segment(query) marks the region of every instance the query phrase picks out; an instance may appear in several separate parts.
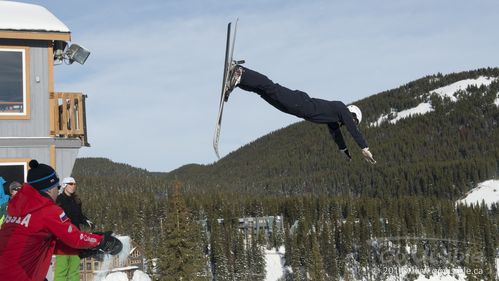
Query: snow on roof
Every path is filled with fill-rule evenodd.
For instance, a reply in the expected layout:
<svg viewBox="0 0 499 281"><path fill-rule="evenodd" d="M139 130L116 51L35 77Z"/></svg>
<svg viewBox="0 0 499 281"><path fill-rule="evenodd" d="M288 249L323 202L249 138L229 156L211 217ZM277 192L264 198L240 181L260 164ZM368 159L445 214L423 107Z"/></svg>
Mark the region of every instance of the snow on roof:
<svg viewBox="0 0 499 281"><path fill-rule="evenodd" d="M19 31L32 31L61 32L68 33L70 32L69 28L56 17L52 13L42 6L31 4L8 1L0 1L0 30Z"/></svg>
<svg viewBox="0 0 499 281"><path fill-rule="evenodd" d="M481 204L483 200L486 205L490 207L494 203L499 203L499 180L489 180L478 184L476 188L472 189L471 191L467 193L466 197L458 201L459 203L470 204Z"/></svg>

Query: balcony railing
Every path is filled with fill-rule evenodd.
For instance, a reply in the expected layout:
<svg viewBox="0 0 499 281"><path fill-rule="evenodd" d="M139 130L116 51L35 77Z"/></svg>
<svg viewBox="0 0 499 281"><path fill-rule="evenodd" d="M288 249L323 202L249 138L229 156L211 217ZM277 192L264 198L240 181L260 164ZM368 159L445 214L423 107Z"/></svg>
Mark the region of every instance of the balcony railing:
<svg viewBox="0 0 499 281"><path fill-rule="evenodd" d="M89 146L87 141L86 126L85 100L86 96L81 93L54 92L50 94L50 108L51 112L50 117L50 129L51 135L66 138L80 138L83 146Z"/></svg>

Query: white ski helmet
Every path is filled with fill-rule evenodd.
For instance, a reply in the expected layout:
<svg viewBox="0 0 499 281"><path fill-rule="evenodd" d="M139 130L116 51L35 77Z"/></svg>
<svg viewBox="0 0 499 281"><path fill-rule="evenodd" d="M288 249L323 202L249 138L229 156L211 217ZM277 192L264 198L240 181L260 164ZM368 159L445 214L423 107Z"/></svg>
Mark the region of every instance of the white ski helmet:
<svg viewBox="0 0 499 281"><path fill-rule="evenodd" d="M362 113L358 106L353 105L349 105L347 108L358 121L358 123L359 125L362 119Z"/></svg>

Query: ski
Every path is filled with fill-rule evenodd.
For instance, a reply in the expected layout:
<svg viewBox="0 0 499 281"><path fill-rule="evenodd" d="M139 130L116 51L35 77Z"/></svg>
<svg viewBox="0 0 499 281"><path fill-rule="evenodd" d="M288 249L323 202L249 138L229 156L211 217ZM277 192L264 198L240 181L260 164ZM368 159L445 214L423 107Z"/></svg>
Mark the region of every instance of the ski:
<svg viewBox="0 0 499 281"><path fill-rule="evenodd" d="M235 42L237 29L238 20L237 18L232 32L232 22L229 22L227 26L227 30L226 45L224 62L223 79L220 99L219 104L219 109L218 113L217 120L213 142L213 147L216 155L218 159L220 159L219 148L219 143L221 127L224 105L228 101L229 93L226 92L229 78L229 71L232 64L239 64L245 61L233 61L233 55Z"/></svg>

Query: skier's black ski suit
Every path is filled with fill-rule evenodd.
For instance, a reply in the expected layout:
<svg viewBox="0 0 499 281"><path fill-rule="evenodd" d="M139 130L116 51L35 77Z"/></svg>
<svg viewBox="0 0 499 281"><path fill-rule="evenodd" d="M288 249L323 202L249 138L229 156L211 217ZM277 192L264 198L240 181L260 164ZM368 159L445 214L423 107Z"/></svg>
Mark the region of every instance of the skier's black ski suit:
<svg viewBox="0 0 499 281"><path fill-rule="evenodd" d="M350 112L344 103L340 101L329 101L321 99L311 98L304 92L296 90L291 90L271 81L268 77L250 69L242 67L243 71L240 82L238 85L241 89L254 92L258 94L265 100L276 108L283 112L290 114L314 123L327 124L330 132L339 149L347 149L346 145L340 129L341 124L345 126L361 149L369 147L357 127Z"/></svg>

